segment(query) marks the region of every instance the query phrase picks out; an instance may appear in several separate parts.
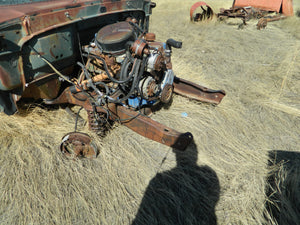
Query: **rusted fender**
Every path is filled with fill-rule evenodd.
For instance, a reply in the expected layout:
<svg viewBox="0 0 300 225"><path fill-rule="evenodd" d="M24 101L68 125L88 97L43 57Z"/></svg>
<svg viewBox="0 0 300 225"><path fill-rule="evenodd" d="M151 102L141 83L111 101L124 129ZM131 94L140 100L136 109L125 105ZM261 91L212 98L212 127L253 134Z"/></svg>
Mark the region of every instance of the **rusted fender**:
<svg viewBox="0 0 300 225"><path fill-rule="evenodd" d="M245 7L249 6L263 10L276 12L281 13L287 16L292 16L293 14L293 1L291 0L235 0L233 4L233 7Z"/></svg>
<svg viewBox="0 0 300 225"><path fill-rule="evenodd" d="M209 12L208 11L209 15L207 15L211 20L213 17L213 11L211 7L204 2L202 1L199 2L196 2L195 5L194 3L190 9L190 20L193 21L194 21L195 17L194 14L195 10L199 7L203 7L205 6Z"/></svg>
<svg viewBox="0 0 300 225"><path fill-rule="evenodd" d="M213 90L194 83L183 79L181 78L175 77L173 85L174 85L174 93L181 95L185 97L199 101L215 104L219 104L222 100L223 98L226 94L224 90Z"/></svg>

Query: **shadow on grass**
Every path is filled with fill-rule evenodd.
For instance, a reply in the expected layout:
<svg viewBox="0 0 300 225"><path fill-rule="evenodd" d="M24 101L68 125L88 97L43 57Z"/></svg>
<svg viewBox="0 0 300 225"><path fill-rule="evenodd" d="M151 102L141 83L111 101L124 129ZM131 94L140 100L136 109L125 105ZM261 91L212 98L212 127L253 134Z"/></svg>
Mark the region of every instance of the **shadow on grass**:
<svg viewBox="0 0 300 225"><path fill-rule="evenodd" d="M151 180L148 186L135 219L131 225L153 225L157 224L170 225L178 224L179 225L186 224L197 225L195 224L212 225L217 224L217 221L215 213L215 206L219 199L220 191L219 181L215 172L209 166L197 166L197 160L198 152L195 144L191 144L186 151L182 152L174 149L173 152L176 154L177 166L171 170L159 173Z"/></svg>
<svg viewBox="0 0 300 225"><path fill-rule="evenodd" d="M267 181L267 185L266 192L268 199L266 203L266 208L274 220L280 225L294 225L300 224L300 153L296 152L275 150L269 152L269 165L272 171Z"/></svg>

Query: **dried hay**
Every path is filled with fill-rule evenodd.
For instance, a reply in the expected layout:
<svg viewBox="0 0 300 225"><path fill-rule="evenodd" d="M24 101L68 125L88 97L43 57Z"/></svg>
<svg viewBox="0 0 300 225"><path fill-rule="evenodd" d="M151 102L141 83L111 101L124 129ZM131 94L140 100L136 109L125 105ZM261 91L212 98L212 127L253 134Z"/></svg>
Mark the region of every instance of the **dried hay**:
<svg viewBox="0 0 300 225"><path fill-rule="evenodd" d="M93 136L101 152L96 160L67 160L60 154L58 147L63 135L74 130L74 119L63 109L51 109L33 105L28 108L22 107L21 113L14 116L0 115L0 224L132 224L163 224L174 224L174 220L181 224L214 224L216 220L221 224L284 224L284 220L297 224L299 217L293 206L300 203L291 201L290 193L299 201L299 163L293 171L283 166L282 161L273 160L269 155L271 150L294 151L299 157L300 147L300 120L299 116L300 104L299 96L300 46L299 32L300 19L296 17L268 24L265 30L260 31L256 30L256 21L250 22L243 30L238 30L239 20L220 22L214 20L208 23L189 23L189 8L195 1L157 0L157 7L153 12L150 30L157 34L157 40L166 40L170 37L184 42L182 50L173 50L173 62L175 73L179 76L214 89L223 88L228 94L219 106L200 104L175 95L171 108L161 110L153 115L154 119L180 131L189 131L193 133L195 141L183 155L167 147L144 138L122 126L117 125L104 139L99 140L88 131L86 124L79 123L79 129ZM221 7L229 8L233 1L225 1L207 1L216 12ZM277 205L277 215L269 204ZM187 112L187 117L181 117L182 112ZM281 187L288 187L283 193ZM183 159L185 167L180 166Z"/></svg>

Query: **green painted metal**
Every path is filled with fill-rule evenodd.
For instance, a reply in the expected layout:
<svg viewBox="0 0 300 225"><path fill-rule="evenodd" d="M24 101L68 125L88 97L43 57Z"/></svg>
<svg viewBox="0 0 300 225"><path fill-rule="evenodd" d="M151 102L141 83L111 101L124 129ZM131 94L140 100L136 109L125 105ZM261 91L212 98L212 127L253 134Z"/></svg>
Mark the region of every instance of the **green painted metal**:
<svg viewBox="0 0 300 225"><path fill-rule="evenodd" d="M34 38L27 42L23 48L23 54L24 70L25 78L27 82L46 74L53 72L46 62L42 61L39 56L27 46L31 46L51 63L55 65L56 68L60 70L66 67L70 67L75 62L76 58L74 42L74 37L76 37L73 26L68 26L65 28L61 28L51 32L51 33L39 35L38 37Z"/></svg>

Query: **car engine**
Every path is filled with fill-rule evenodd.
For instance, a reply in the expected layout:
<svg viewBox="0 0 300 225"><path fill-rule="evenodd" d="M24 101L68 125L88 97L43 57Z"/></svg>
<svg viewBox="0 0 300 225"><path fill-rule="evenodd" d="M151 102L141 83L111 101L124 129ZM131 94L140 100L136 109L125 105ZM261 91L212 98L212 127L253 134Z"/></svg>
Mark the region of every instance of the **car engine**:
<svg viewBox="0 0 300 225"><path fill-rule="evenodd" d="M183 43L170 39L163 43L155 41L155 34L151 33L144 33L137 24L135 19L130 18L124 21L105 26L99 30L89 45L83 47L82 51L82 55L87 58L87 63L84 65L78 61L78 65L82 67L82 72L77 82L84 90L93 89L97 95L97 104L102 105L108 102L125 105L133 109L138 110L145 107L154 105L160 102L165 103L169 103L172 99L174 75L172 68L171 59L172 47L181 48Z"/></svg>

